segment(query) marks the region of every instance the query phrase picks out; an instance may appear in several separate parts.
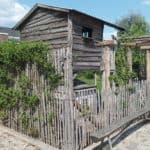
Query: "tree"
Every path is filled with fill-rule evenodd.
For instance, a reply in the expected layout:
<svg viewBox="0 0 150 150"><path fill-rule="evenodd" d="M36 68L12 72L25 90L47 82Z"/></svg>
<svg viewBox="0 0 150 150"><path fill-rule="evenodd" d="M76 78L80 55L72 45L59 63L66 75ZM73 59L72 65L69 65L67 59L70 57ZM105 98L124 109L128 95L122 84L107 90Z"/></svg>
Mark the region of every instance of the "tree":
<svg viewBox="0 0 150 150"><path fill-rule="evenodd" d="M117 51L116 54L116 74L111 77L117 84L126 84L130 78L136 77L139 78L143 78L143 66L145 66L145 54L142 52L137 48L133 48L132 50L133 56L132 55L133 63L133 72L130 72L129 68L128 68L126 52L126 47L122 47L120 46ZM150 27L148 23L144 17L138 14L131 14L118 21L117 22L118 25L123 27L126 31L124 32L120 31L117 35L121 42L127 42L131 41L131 39L127 37L135 37L149 34L150 32Z"/></svg>
<svg viewBox="0 0 150 150"><path fill-rule="evenodd" d="M118 36L120 37L121 35L122 37L129 36L127 37L132 36L136 36L145 35L150 33L150 26L149 24L143 16L139 14L131 14L118 21L117 22L118 25L124 28L125 28L126 32L118 32Z"/></svg>

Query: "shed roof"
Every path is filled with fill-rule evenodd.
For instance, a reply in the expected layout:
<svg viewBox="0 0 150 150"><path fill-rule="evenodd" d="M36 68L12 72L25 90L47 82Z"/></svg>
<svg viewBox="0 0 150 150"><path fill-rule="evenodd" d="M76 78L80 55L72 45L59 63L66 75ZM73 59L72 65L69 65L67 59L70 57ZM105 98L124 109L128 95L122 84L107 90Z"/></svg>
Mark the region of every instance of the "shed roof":
<svg viewBox="0 0 150 150"><path fill-rule="evenodd" d="M104 24L119 30L125 30L125 29L119 26L109 22L103 20L87 14L74 9L60 8L61 7L50 6L42 4L36 3L38 4L35 4L31 10L12 28L16 30L20 28L19 27L23 24L26 19L28 19L28 17L31 17L29 16L39 8L42 8L52 10L59 11L67 13L74 12L87 16L91 17L92 18L100 21L104 23Z"/></svg>
<svg viewBox="0 0 150 150"><path fill-rule="evenodd" d="M18 34L20 33L10 28L6 27L0 27L0 33L7 34L8 34L8 36L17 37L21 36Z"/></svg>

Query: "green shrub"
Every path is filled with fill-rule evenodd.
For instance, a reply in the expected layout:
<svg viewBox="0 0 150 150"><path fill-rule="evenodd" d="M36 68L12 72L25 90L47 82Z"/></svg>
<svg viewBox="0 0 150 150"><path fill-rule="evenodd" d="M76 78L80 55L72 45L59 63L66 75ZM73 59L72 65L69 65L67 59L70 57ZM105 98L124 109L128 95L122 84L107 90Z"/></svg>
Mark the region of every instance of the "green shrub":
<svg viewBox="0 0 150 150"><path fill-rule="evenodd" d="M35 109L38 105L40 100L40 97L33 92L33 87L32 82L29 78L29 77L25 75L25 71L27 64L30 66L34 63L37 67L40 75L43 75L46 80L47 78L48 85L49 85L48 89L52 90L58 85L61 78L62 77L58 74L57 74L51 60L48 60L47 56L49 53L49 49L47 45L41 42L21 42L17 43L13 41L9 41L5 42L1 42L0 45L0 119L2 120L5 118L7 118L4 112L7 111L11 111L9 110L16 109L21 110L21 114L19 117L22 123L24 128L27 129L29 128L29 122L30 118L29 117L26 113L27 110ZM32 132L34 132L33 129Z"/></svg>

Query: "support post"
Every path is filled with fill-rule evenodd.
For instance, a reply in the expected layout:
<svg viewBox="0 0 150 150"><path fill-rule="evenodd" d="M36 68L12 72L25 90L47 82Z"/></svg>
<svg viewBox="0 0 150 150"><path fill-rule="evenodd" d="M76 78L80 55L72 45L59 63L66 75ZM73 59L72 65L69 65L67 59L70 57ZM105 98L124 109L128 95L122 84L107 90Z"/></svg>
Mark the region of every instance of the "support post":
<svg viewBox="0 0 150 150"><path fill-rule="evenodd" d="M103 49L103 58L102 56L103 60L103 66L102 81L102 90L108 90L110 87L110 83L109 79L110 73L110 48L108 46L104 46Z"/></svg>
<svg viewBox="0 0 150 150"><path fill-rule="evenodd" d="M95 77L95 86L97 86L97 75L96 71L94 75Z"/></svg>
<svg viewBox="0 0 150 150"><path fill-rule="evenodd" d="M65 150L75 150L74 133L74 127L73 104L73 85L73 76L72 59L72 45L73 41L72 32L72 18L71 14L68 14L68 43L68 48L66 48L66 57L65 64L64 69L65 67L64 84L66 93L65 94L66 97L65 102L65 120L64 118L65 122L64 127L65 128L64 139L64 143L62 149Z"/></svg>
<svg viewBox="0 0 150 150"><path fill-rule="evenodd" d="M129 67L130 72L132 72L132 52L130 47L128 47L127 50L127 60Z"/></svg>
<svg viewBox="0 0 150 150"><path fill-rule="evenodd" d="M129 68L129 71L132 72L132 51L130 47L127 47L127 60ZM129 81L129 84L131 84L131 78Z"/></svg>
<svg viewBox="0 0 150 150"><path fill-rule="evenodd" d="M146 50L146 78L149 82L150 80L150 50Z"/></svg>
<svg viewBox="0 0 150 150"><path fill-rule="evenodd" d="M102 47L103 49L103 54L102 59L103 65L101 66L102 76L102 90L106 90L110 89L110 81L109 79L111 71L112 69L115 73L115 51L118 44L116 40L110 40L112 41L107 41L99 42L97 46ZM112 52L113 50L113 54Z"/></svg>

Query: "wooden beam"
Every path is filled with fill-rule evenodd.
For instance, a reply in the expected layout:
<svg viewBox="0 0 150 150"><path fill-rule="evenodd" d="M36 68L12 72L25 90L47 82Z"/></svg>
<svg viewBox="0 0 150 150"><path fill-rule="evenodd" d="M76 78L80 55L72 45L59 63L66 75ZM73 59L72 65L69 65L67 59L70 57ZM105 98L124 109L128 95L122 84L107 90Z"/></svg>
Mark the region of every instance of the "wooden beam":
<svg viewBox="0 0 150 150"><path fill-rule="evenodd" d="M121 46L132 47L148 46L150 46L150 40L148 41L143 41L145 40L141 41L131 42L124 43L120 43ZM109 40L109 41L98 42L97 45L98 46L112 46L117 45L117 41L113 40Z"/></svg>
<svg viewBox="0 0 150 150"><path fill-rule="evenodd" d="M144 45L146 46L141 46L140 48L141 50L145 50L150 49L150 45Z"/></svg>
<svg viewBox="0 0 150 150"><path fill-rule="evenodd" d="M115 40L110 40L106 41L99 42L95 45L100 46L112 46L117 45L117 41Z"/></svg>
<svg viewBox="0 0 150 150"><path fill-rule="evenodd" d="M139 37L132 36L128 37L130 36L127 37L121 38L118 39L121 40L131 39L136 40L143 40L150 39L150 35L145 35L143 36L137 36Z"/></svg>
<svg viewBox="0 0 150 150"><path fill-rule="evenodd" d="M143 47L144 48L146 46L150 46L150 42L146 42L142 41L144 42L141 41L139 42L133 42L127 43L123 43L119 44L122 46L131 47ZM146 47L145 49L147 49Z"/></svg>
<svg viewBox="0 0 150 150"><path fill-rule="evenodd" d="M136 47L137 45L137 43L135 42L132 42L128 43L121 43L121 46L130 47Z"/></svg>

